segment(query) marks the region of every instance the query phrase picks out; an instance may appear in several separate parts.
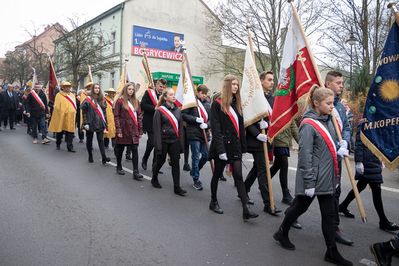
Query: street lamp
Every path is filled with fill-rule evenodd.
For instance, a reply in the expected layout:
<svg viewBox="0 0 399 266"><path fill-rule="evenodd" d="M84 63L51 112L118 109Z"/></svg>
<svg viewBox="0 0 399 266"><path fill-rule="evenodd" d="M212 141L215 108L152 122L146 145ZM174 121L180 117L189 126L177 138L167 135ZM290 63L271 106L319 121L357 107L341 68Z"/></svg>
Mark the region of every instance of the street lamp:
<svg viewBox="0 0 399 266"><path fill-rule="evenodd" d="M351 98L353 98L352 83L352 73L353 55L353 47L356 43L357 41L353 33L352 29L351 28L349 39L345 42L350 45L350 84L349 84L352 96Z"/></svg>

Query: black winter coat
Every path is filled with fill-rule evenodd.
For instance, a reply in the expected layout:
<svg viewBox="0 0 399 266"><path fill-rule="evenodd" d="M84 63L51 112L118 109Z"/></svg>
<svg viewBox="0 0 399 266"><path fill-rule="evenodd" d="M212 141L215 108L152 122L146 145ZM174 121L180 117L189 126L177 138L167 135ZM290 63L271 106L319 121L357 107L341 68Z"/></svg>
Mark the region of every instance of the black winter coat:
<svg viewBox="0 0 399 266"><path fill-rule="evenodd" d="M364 174L362 175L356 173L355 180L364 179L370 182L377 183L383 183L382 170L382 164L380 160L364 145L360 138L360 126L356 134L355 150L355 162L362 162L364 167Z"/></svg>
<svg viewBox="0 0 399 266"><path fill-rule="evenodd" d="M41 89L38 94L38 95L42 101L45 106L45 110L43 110L32 94L30 92L26 99L25 104L25 108L27 113L30 113L31 117L39 118L43 116L48 113L47 98L45 94Z"/></svg>
<svg viewBox="0 0 399 266"><path fill-rule="evenodd" d="M186 135L188 140L195 140L204 141L204 137L203 130L200 128L200 124L196 122L196 119L200 117L198 109L198 107L193 107L183 110L182 113L183 121L186 122ZM206 101L203 102L201 101L208 115L208 120L207 122L208 128L206 131L208 142L210 138L209 130L211 126L210 120L211 115L210 104Z"/></svg>
<svg viewBox="0 0 399 266"><path fill-rule="evenodd" d="M176 134L172 125L167 117L157 109L154 114L153 120L154 140L154 147L156 154L162 154L162 143L173 143L179 141L180 143L180 152L183 153L184 151L184 140L183 121L181 112L179 108L175 106L171 107L167 104L165 102L162 106L166 107L175 117L177 119L179 127L178 132L179 130L179 138Z"/></svg>
<svg viewBox="0 0 399 266"><path fill-rule="evenodd" d="M19 109L19 97L16 92L13 91L12 93L12 97L9 97L7 90L5 90L2 92L3 104L2 102L2 107L3 111L8 110L17 110L18 107Z"/></svg>
<svg viewBox="0 0 399 266"><path fill-rule="evenodd" d="M147 132L152 133L153 131L153 118L155 111L155 107L152 102L150 97L149 94L148 89L144 94L140 103L141 109L144 114L143 115L143 128L144 132ZM155 91L159 99L160 95L157 91Z"/></svg>
<svg viewBox="0 0 399 266"><path fill-rule="evenodd" d="M82 129L84 125L89 125L89 131L94 132L100 132L104 130L105 126L101 118L100 117L91 105L87 100L84 100L82 104L81 102L80 108L82 111L82 119L83 117L82 125ZM106 121L106 102L104 101L102 106L100 105L104 115ZM93 99L91 100L95 103L97 102Z"/></svg>
<svg viewBox="0 0 399 266"><path fill-rule="evenodd" d="M216 100L212 103L211 110L211 114L212 134L213 138L210 147L209 155L209 159L219 159L220 154L226 153L229 161L240 159L242 158L242 154L246 152L246 142L245 129L242 115L238 113L236 106L235 98L233 98L232 107L236 113L238 117L239 122L239 126L240 138L238 136L235 128L230 119L228 115L222 111L221 106Z"/></svg>

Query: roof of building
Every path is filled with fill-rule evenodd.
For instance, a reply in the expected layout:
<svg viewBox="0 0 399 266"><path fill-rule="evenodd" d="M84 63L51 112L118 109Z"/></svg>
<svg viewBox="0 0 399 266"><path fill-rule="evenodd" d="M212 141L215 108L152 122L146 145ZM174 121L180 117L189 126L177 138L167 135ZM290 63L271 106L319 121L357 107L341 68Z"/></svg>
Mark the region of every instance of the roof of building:
<svg viewBox="0 0 399 266"><path fill-rule="evenodd" d="M63 28L63 26L57 22L51 25L51 26L49 25L45 28L43 32L36 36L34 36L30 39L19 45L15 46L15 49L22 48L28 45L36 39L36 40L41 38L43 36L48 32L53 29L57 29L55 28L59 27Z"/></svg>

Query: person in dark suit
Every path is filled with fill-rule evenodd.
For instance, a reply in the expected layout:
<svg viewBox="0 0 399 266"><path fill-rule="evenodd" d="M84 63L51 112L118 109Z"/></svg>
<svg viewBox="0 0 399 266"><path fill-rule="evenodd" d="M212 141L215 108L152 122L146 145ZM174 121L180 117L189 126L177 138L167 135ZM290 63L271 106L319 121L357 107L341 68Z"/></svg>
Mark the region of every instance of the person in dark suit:
<svg viewBox="0 0 399 266"><path fill-rule="evenodd" d="M171 51L178 52L178 53L182 53L183 51L183 47L181 41L182 41L180 35L175 35L174 38L174 45L171 49Z"/></svg>
<svg viewBox="0 0 399 266"><path fill-rule="evenodd" d="M4 125L4 129L5 127L6 129L8 122L11 130L15 130L14 126L15 116L16 111L19 106L19 102L17 94L14 92L14 88L12 84L8 84L7 86L7 90L5 90L2 94L3 101L2 112L2 118Z"/></svg>
<svg viewBox="0 0 399 266"><path fill-rule="evenodd" d="M165 79L159 79L156 83L155 90L149 88L144 94L140 104L141 109L144 113L143 118L143 129L145 133L147 133L148 138L145 152L141 164L143 169L146 170L147 168L147 162L150 155L154 147L153 117L155 112L155 108L158 102L158 99L161 95L163 90L166 88L167 82ZM154 166L156 157L154 154L153 159L153 164Z"/></svg>

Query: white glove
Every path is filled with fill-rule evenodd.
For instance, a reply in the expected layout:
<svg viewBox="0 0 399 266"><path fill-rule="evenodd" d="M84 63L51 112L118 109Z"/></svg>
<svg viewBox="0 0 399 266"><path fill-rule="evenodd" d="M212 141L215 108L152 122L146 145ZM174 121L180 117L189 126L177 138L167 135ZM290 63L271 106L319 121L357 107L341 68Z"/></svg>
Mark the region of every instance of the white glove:
<svg viewBox="0 0 399 266"><path fill-rule="evenodd" d="M201 123L203 124L200 124L200 128L203 129L207 129L208 127L209 126L205 123Z"/></svg>
<svg viewBox="0 0 399 266"><path fill-rule="evenodd" d="M227 161L228 160L227 155L226 153L221 153L223 154L219 154L219 159L225 161Z"/></svg>
<svg viewBox="0 0 399 266"><path fill-rule="evenodd" d="M267 142L267 135L263 134L258 134L256 138L260 141L263 142Z"/></svg>
<svg viewBox="0 0 399 266"><path fill-rule="evenodd" d="M89 131L90 128L88 124L84 125L83 128L87 131Z"/></svg>
<svg viewBox="0 0 399 266"><path fill-rule="evenodd" d="M262 119L262 121L261 119L258 123L260 126L261 131L263 129L267 129L268 127L268 123Z"/></svg>
<svg viewBox="0 0 399 266"><path fill-rule="evenodd" d="M364 174L364 166L362 162L357 162L355 165L356 173L361 174L361 175Z"/></svg>
<svg viewBox="0 0 399 266"><path fill-rule="evenodd" d="M349 156L349 152L347 148L343 147L340 147L337 152L337 155L341 157L348 156Z"/></svg>
<svg viewBox="0 0 399 266"><path fill-rule="evenodd" d="M315 188L308 188L310 189L305 189L305 195L309 197L313 197L315 193Z"/></svg>
<svg viewBox="0 0 399 266"><path fill-rule="evenodd" d="M342 140L339 142L340 148L343 148L347 149L348 148L348 144L346 140Z"/></svg>
<svg viewBox="0 0 399 266"><path fill-rule="evenodd" d="M200 117L198 117L197 119L196 117L196 122L200 124L204 123L204 119Z"/></svg>

